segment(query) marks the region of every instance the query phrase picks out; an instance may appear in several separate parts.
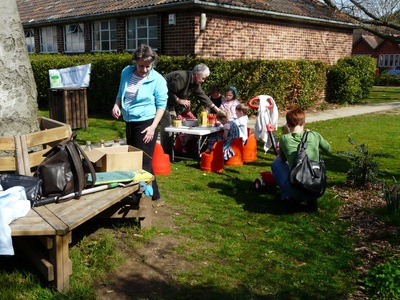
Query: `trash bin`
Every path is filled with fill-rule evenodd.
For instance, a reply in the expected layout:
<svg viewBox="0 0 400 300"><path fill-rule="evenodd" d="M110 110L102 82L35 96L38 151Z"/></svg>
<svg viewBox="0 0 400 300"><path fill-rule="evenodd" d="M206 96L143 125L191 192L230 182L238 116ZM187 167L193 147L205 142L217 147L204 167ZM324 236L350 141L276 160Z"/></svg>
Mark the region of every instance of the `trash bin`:
<svg viewBox="0 0 400 300"><path fill-rule="evenodd" d="M75 88L49 88L48 91L49 108L50 112L50 118L70 125L71 129L82 128L88 129L87 95L87 88Z"/></svg>

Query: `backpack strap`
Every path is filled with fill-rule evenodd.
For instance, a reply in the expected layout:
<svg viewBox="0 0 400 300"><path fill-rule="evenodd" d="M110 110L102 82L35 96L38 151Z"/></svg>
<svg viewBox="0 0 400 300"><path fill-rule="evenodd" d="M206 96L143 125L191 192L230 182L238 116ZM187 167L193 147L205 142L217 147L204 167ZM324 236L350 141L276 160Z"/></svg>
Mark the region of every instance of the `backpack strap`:
<svg viewBox="0 0 400 300"><path fill-rule="evenodd" d="M85 172L83 166L82 160L80 155L82 155L86 161L93 179L91 186L93 187L95 182L96 177L94 168L87 156L81 148L75 141L76 133L73 133L69 141L65 145L69 153L71 158L74 165L75 170L78 177L76 182L77 186L77 193L76 198L79 199L81 195L83 190L87 184Z"/></svg>
<svg viewBox="0 0 400 300"><path fill-rule="evenodd" d="M308 145L307 143L308 133L311 131L306 131L303 135L301 141L298 146L298 150L299 150L301 149L305 151L306 150Z"/></svg>
<svg viewBox="0 0 400 300"><path fill-rule="evenodd" d="M308 134L310 131L305 131L305 132L302 137L301 142L305 142L303 143L307 142Z"/></svg>
<svg viewBox="0 0 400 300"><path fill-rule="evenodd" d="M73 142L78 151L82 156L86 162L86 164L89 169L90 173L92 177L91 187L93 187L95 185L96 181L96 173L92 163L91 162L84 151L82 149L76 142L74 138L73 141ZM75 135L76 137L76 134Z"/></svg>

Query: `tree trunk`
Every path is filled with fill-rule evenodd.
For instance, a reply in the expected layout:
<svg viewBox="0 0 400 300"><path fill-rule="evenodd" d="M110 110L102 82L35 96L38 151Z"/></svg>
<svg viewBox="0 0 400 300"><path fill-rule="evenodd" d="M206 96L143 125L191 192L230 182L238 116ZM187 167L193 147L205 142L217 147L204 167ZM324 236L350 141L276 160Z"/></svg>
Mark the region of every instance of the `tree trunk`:
<svg viewBox="0 0 400 300"><path fill-rule="evenodd" d="M37 103L37 91L32 69L29 58L23 29L15 0L1 0L0 3L0 136L12 136L39 131L39 127L37 119L38 106Z"/></svg>

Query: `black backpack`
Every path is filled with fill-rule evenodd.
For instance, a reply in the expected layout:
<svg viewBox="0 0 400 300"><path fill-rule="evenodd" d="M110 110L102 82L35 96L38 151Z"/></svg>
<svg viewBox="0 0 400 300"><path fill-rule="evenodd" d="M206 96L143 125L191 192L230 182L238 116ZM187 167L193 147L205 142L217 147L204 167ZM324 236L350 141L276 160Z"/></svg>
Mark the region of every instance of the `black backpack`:
<svg viewBox="0 0 400 300"><path fill-rule="evenodd" d="M326 170L324 162L321 156L319 157L319 161L311 161L308 157L306 151L308 145L307 142L307 138L310 131L306 131L303 135L302 139L299 145L296 158L295 163L289 173L289 180L291 184L301 191L305 192L311 196L316 198L320 197L324 194L326 187Z"/></svg>

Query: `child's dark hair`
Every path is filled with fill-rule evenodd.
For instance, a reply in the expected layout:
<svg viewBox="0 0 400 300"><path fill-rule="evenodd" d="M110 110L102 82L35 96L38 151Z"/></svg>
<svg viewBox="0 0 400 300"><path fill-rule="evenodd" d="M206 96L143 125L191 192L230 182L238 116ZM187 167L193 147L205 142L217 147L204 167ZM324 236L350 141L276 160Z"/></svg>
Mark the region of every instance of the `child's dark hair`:
<svg viewBox="0 0 400 300"><path fill-rule="evenodd" d="M249 110L249 107L247 105L243 104L239 104L236 106L236 110L243 112L243 114L247 115Z"/></svg>
<svg viewBox="0 0 400 300"><path fill-rule="evenodd" d="M210 95L211 94L216 92L220 93L221 91L221 89L219 85L215 84L211 86L209 90Z"/></svg>

